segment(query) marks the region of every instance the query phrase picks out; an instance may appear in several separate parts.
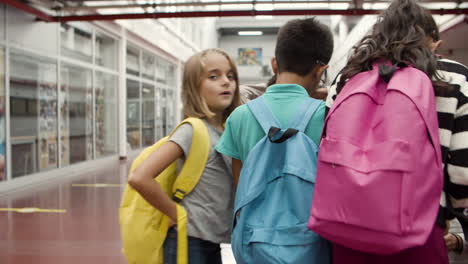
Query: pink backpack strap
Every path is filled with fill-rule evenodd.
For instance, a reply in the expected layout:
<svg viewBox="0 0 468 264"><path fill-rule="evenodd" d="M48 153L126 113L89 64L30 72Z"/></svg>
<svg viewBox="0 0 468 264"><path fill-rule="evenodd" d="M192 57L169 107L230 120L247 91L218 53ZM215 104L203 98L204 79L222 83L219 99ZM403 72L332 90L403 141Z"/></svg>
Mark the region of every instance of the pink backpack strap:
<svg viewBox="0 0 468 264"><path fill-rule="evenodd" d="M396 72L394 76L390 81L387 88L400 91L408 97L416 106L426 124L431 141L437 154L438 165L442 167L442 157L440 145L440 140L438 130L438 123L436 105L436 98L432 83L428 76L424 72L412 67L408 67ZM415 87L423 87L423 89L415 89Z"/></svg>

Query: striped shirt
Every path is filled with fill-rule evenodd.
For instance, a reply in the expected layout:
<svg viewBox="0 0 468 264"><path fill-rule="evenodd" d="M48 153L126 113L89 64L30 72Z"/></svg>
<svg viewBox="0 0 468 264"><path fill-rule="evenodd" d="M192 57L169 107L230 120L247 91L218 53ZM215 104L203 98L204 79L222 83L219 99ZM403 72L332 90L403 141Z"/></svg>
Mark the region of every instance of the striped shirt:
<svg viewBox="0 0 468 264"><path fill-rule="evenodd" d="M451 200L451 205L456 208L468 208L468 67L456 62L442 58L439 62L439 68L438 73L443 80L451 85L450 91L444 95L436 97L436 106L438 114L440 140L442 151L444 166L444 178L445 176L444 192L441 197L441 208L438 220L439 225L445 226L445 220L450 219L454 217L468 219L464 209L465 215L462 209L454 210L447 210L447 198ZM338 81L335 81L330 88L326 102L327 109L330 108L337 96L337 85ZM468 224L464 224L465 236L468 229ZM458 211L457 215L453 214Z"/></svg>

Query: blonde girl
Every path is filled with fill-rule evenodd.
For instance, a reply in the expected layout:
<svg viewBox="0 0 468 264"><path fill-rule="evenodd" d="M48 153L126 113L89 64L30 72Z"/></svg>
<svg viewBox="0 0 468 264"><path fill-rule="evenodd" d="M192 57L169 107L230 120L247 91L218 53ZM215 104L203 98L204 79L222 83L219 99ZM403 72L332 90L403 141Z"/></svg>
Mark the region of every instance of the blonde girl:
<svg viewBox="0 0 468 264"><path fill-rule="evenodd" d="M189 254L189 264L214 264L221 263L220 243L230 242L230 230L233 205L233 182L229 160L213 149L224 129L223 125L228 116L239 104L239 95L238 72L233 61L225 51L218 49L207 49L190 57L184 67L182 91L183 110L185 117L197 117L204 121L208 129L211 145L207 162L201 178L193 191L182 200L180 204L186 209L188 218ZM154 175L158 175L167 167L175 161L183 162L190 149L193 131L191 125L185 124L177 129L166 144L150 155L129 177L129 184L144 198L157 209L169 216L174 223L177 219L175 202L163 192L158 183L153 180ZM175 264L177 252L177 232L176 228L171 228L164 243L164 264Z"/></svg>

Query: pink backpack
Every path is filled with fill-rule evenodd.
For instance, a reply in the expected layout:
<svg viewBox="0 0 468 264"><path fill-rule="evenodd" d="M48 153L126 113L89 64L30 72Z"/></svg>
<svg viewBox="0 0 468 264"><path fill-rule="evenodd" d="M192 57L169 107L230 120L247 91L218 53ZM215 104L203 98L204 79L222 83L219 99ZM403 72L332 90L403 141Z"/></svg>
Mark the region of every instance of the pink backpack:
<svg viewBox="0 0 468 264"><path fill-rule="evenodd" d="M412 67L399 68L382 64L373 64L373 70L357 74L347 82L327 115L319 151L317 169L317 177L308 227L330 241L355 250L379 254L392 254L402 250L424 244L432 230L436 221L443 184L443 175L435 99L432 83L425 73Z"/></svg>

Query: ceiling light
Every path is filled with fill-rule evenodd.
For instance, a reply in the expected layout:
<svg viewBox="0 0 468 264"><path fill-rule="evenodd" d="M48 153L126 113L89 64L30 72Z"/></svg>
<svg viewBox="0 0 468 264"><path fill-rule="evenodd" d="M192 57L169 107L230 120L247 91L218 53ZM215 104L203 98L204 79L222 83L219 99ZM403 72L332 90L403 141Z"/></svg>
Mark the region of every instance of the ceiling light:
<svg viewBox="0 0 468 264"><path fill-rule="evenodd" d="M243 36L258 36L263 35L263 32L261 31L238 31L238 35Z"/></svg>
<svg viewBox="0 0 468 264"><path fill-rule="evenodd" d="M259 15L255 16L255 19L260 20L269 20L273 19L273 16L271 15Z"/></svg>

